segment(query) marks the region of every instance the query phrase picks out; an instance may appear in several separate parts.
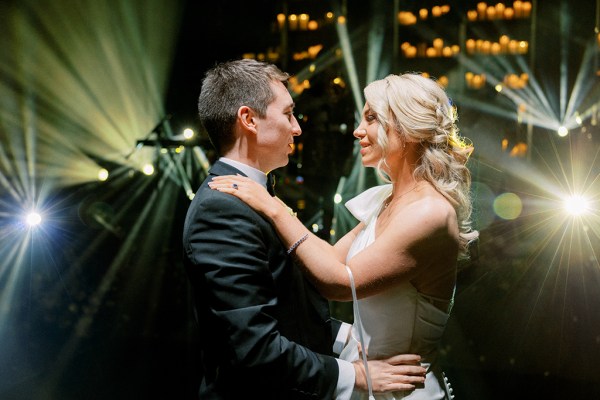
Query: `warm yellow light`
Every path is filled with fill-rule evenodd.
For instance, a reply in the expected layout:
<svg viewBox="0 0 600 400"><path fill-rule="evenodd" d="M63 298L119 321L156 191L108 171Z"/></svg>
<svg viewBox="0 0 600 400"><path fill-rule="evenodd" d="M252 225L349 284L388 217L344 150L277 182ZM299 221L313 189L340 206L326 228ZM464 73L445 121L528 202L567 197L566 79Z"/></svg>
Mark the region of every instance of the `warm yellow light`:
<svg viewBox="0 0 600 400"><path fill-rule="evenodd" d="M337 77L333 79L333 83L336 85L340 86L340 87L344 88L346 85L344 81L341 77Z"/></svg>
<svg viewBox="0 0 600 400"><path fill-rule="evenodd" d="M154 172L154 168L152 164L147 164L143 167L142 171L144 174L149 176L153 174Z"/></svg>
<svg viewBox="0 0 600 400"><path fill-rule="evenodd" d="M183 135L185 139L191 139L194 135L194 131L192 129L188 128L187 128L183 130Z"/></svg>
<svg viewBox="0 0 600 400"><path fill-rule="evenodd" d="M560 137L564 137L568 135L568 129L564 126L560 126L557 131L557 132Z"/></svg>
<svg viewBox="0 0 600 400"><path fill-rule="evenodd" d="M574 195L569 197L564 200L564 207L568 214L575 216L581 215L589 211L590 207L589 203L587 199L580 195Z"/></svg>
<svg viewBox="0 0 600 400"><path fill-rule="evenodd" d="M108 179L109 173L105 168L101 168L98 172L98 180L101 181L105 181Z"/></svg>
<svg viewBox="0 0 600 400"><path fill-rule="evenodd" d="M281 13L277 15L277 19L279 28L281 29L284 27L286 19L286 15Z"/></svg>
<svg viewBox="0 0 600 400"><path fill-rule="evenodd" d="M309 16L308 14L300 14L299 19L300 17L299 26L301 30L308 30Z"/></svg>
<svg viewBox="0 0 600 400"><path fill-rule="evenodd" d="M289 28L291 30L297 30L298 28L298 18L296 14L291 14L288 16Z"/></svg>

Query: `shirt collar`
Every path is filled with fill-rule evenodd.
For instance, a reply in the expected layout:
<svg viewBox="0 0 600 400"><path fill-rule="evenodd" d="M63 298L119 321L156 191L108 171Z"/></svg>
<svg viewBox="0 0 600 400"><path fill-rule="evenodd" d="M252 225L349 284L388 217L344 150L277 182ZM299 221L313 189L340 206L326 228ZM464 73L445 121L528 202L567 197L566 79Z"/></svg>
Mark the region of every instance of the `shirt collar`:
<svg viewBox="0 0 600 400"><path fill-rule="evenodd" d="M236 168L243 172L248 177L261 185L265 186L267 182L267 175L263 172L259 170L241 162L224 157L220 157L219 161L223 162Z"/></svg>

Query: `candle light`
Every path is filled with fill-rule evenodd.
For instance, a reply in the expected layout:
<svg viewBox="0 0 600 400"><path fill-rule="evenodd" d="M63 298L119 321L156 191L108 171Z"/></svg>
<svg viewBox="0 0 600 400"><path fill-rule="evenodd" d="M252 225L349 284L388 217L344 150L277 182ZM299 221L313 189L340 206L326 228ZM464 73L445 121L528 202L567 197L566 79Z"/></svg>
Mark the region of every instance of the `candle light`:
<svg viewBox="0 0 600 400"><path fill-rule="evenodd" d="M482 52L483 42L485 42L481 39L477 39L476 42L476 50L479 54L480 53Z"/></svg>
<svg viewBox="0 0 600 400"><path fill-rule="evenodd" d="M496 13L497 17L498 18L500 19L504 17L504 12L506 8L506 6L502 3L497 3L495 6Z"/></svg>
<svg viewBox="0 0 600 400"><path fill-rule="evenodd" d="M532 3L528 1L526 1L522 3L523 18L529 18L531 14L532 8Z"/></svg>
<svg viewBox="0 0 600 400"><path fill-rule="evenodd" d="M424 8L423 8L419 10L419 15L420 19L425 20L427 19L428 15L428 9Z"/></svg>
<svg viewBox="0 0 600 400"><path fill-rule="evenodd" d="M484 81L481 75L474 75L472 79L472 84L473 88L478 89L479 89L483 86L484 82Z"/></svg>
<svg viewBox="0 0 600 400"><path fill-rule="evenodd" d="M415 58L417 54L417 48L414 46L410 46L405 50L405 54L406 58Z"/></svg>
<svg viewBox="0 0 600 400"><path fill-rule="evenodd" d="M411 12L402 12L401 19L402 20L401 23L403 25L412 25L416 23L417 19L417 17Z"/></svg>
<svg viewBox="0 0 600 400"><path fill-rule="evenodd" d="M491 54L496 55L500 54L502 51L500 43L496 42L493 42L491 46Z"/></svg>
<svg viewBox="0 0 600 400"><path fill-rule="evenodd" d="M485 19L486 10L487 8L487 4L484 2L479 2L477 5L477 11L479 19L481 20Z"/></svg>
<svg viewBox="0 0 600 400"><path fill-rule="evenodd" d="M506 7L504 11L504 19L508 20L512 20L514 18L515 14L514 9L510 7Z"/></svg>
<svg viewBox="0 0 600 400"><path fill-rule="evenodd" d="M486 40L486 41L483 42L481 48L482 53L488 55L486 54L490 54L491 48L491 42Z"/></svg>
<svg viewBox="0 0 600 400"><path fill-rule="evenodd" d="M503 35L499 37L499 42L502 54L503 53L507 53L508 51L508 47L510 40L508 36L507 35Z"/></svg>
<svg viewBox="0 0 600 400"><path fill-rule="evenodd" d="M515 11L515 17L518 18L522 18L523 14L523 12L522 1L518 0L517 0L513 2L513 7Z"/></svg>
<svg viewBox="0 0 600 400"><path fill-rule="evenodd" d="M293 31L298 29L298 19L297 15L293 14L290 14L288 18L289 26L290 30L294 30Z"/></svg>
<svg viewBox="0 0 600 400"><path fill-rule="evenodd" d="M281 30L283 29L285 24L286 18L285 14L280 13L280 14L277 15L277 20L279 29Z"/></svg>
<svg viewBox="0 0 600 400"><path fill-rule="evenodd" d="M472 84L472 80L474 75L471 71L465 73L465 79L467 83L467 87L468 86L470 87Z"/></svg>
<svg viewBox="0 0 600 400"><path fill-rule="evenodd" d="M518 53L521 54L527 54L528 50L528 45L529 45L527 41L521 41L519 42Z"/></svg>
<svg viewBox="0 0 600 400"><path fill-rule="evenodd" d="M468 39L466 42L466 49L468 54L472 54L475 52L476 44L475 40L473 39Z"/></svg>
<svg viewBox="0 0 600 400"><path fill-rule="evenodd" d="M308 28L309 17L308 14L304 14L304 13L299 15L299 29L302 30L307 30Z"/></svg>
<svg viewBox="0 0 600 400"><path fill-rule="evenodd" d="M472 22L477 20L478 14L476 10L468 10L467 12L467 16L468 20Z"/></svg>

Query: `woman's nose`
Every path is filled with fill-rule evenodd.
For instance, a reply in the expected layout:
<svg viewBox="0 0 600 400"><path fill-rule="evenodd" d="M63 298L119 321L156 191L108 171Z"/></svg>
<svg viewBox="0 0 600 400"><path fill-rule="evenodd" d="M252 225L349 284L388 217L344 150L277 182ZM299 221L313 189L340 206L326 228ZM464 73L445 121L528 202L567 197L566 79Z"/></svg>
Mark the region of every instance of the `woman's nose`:
<svg viewBox="0 0 600 400"><path fill-rule="evenodd" d="M360 138L364 137L367 133L366 129L361 128L357 128L353 133L354 137L359 138Z"/></svg>

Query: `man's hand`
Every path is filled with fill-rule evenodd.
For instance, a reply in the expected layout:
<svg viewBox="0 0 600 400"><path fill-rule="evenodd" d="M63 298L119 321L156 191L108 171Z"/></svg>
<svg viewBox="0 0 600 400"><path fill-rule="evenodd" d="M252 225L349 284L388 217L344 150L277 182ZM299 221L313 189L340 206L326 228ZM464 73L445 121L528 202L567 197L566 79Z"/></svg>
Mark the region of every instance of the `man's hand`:
<svg viewBox="0 0 600 400"><path fill-rule="evenodd" d="M410 390L414 390L417 384L423 384L425 380L426 369L420 365L420 355L403 354L380 360L369 360L368 365L372 386L373 392L378 393L394 391ZM353 362L356 374L355 383L355 388L364 391L368 391L367 378L362 360L358 360Z"/></svg>

